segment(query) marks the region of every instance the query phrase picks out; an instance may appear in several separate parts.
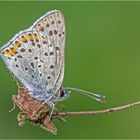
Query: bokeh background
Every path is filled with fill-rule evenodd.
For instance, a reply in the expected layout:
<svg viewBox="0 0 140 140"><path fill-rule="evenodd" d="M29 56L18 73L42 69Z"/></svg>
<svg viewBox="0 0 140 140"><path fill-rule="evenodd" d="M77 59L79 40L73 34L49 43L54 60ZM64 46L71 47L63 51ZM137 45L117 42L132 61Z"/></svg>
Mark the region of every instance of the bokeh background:
<svg viewBox="0 0 140 140"><path fill-rule="evenodd" d="M107 103L103 104L95 101L78 93L73 92L70 99L58 104L59 107L65 106L67 111L76 111L95 110L122 105L140 100L140 2L64 2L44 2L34 2L0 2L0 47L4 44L18 32L31 26L33 22L49 10L58 9L64 13L67 28L66 59L64 85L67 86L76 87L89 90L90 91L99 92L105 95L107 99ZM58 134L55 136L50 133L46 132L37 126L33 126L28 122L21 128L17 125L16 116L19 111L18 107L11 113L7 112L13 106L11 98L12 95L17 93L17 86L10 73L6 68L2 60L0 60L0 138L54 138L133 138L140 138L140 106L108 114L101 115L68 117L66 123L55 120L55 123L58 129Z"/></svg>

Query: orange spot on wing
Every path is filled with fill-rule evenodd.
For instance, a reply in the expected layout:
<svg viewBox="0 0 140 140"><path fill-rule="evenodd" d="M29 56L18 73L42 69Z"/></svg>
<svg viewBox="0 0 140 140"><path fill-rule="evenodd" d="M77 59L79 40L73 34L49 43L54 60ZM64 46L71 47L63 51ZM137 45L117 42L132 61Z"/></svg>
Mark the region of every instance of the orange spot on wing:
<svg viewBox="0 0 140 140"><path fill-rule="evenodd" d="M41 31L44 31L44 27L42 25L38 24L37 29Z"/></svg>
<svg viewBox="0 0 140 140"><path fill-rule="evenodd" d="M22 42L26 43L27 41L26 37L25 36L21 36L21 38Z"/></svg>
<svg viewBox="0 0 140 140"><path fill-rule="evenodd" d="M39 40L37 34L35 32L34 37L34 38L36 41L37 43Z"/></svg>
<svg viewBox="0 0 140 140"><path fill-rule="evenodd" d="M18 50L14 47L9 50L14 54L18 53L17 52L16 50Z"/></svg>
<svg viewBox="0 0 140 140"><path fill-rule="evenodd" d="M28 34L28 38L30 41L34 41L32 34Z"/></svg>
<svg viewBox="0 0 140 140"><path fill-rule="evenodd" d="M13 56L13 53L9 50L7 49L3 51L3 54L9 57Z"/></svg>
<svg viewBox="0 0 140 140"><path fill-rule="evenodd" d="M15 46L19 48L21 45L19 41L15 41Z"/></svg>

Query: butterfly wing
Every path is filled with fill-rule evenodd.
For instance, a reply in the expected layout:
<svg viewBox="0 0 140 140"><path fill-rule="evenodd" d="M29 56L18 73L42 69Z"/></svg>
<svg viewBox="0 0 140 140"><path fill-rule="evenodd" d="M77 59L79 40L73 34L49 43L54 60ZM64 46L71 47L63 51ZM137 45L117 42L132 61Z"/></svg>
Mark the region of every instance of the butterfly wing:
<svg viewBox="0 0 140 140"><path fill-rule="evenodd" d="M42 17L32 25L29 29L22 31L18 34L11 40L5 45L1 48L0 53L7 66L20 82L23 83L28 90L33 90L31 89L38 88L46 90L51 89L54 91L54 92L58 90L62 84L64 73L64 57L65 35L65 29L64 18L61 12L56 10L52 10L54 11L49 12Z"/></svg>
<svg viewBox="0 0 140 140"><path fill-rule="evenodd" d="M48 14L42 17L37 21L36 21L32 27L32 29L33 29L37 30L41 38L42 41L44 38L49 40L49 46L47 52L49 54L48 57L50 64L48 69L43 69L42 70L44 74L47 71L45 70L49 71L50 75L50 84L53 89L54 93L55 92L59 89L62 84L63 79L64 75L64 51L66 34L65 29L65 23L63 15L60 11L56 10L49 12Z"/></svg>
<svg viewBox="0 0 140 140"><path fill-rule="evenodd" d="M39 79L38 71L35 64L35 59L37 48L35 41L33 37L33 32L36 32L34 31L30 31L26 30L28 31L23 31L15 36L10 42L3 47L2 47L0 52L1 54L1 56L5 62L7 66L10 70L20 82L24 84L27 89L30 90L34 88L35 87L39 87L40 84ZM39 56L39 53L36 55Z"/></svg>

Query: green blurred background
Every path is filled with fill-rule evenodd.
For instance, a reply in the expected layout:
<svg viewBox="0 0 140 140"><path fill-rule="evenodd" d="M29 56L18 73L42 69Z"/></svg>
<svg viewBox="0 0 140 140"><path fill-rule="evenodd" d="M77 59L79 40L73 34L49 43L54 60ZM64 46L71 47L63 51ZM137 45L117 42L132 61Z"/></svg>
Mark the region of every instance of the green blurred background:
<svg viewBox="0 0 140 140"><path fill-rule="evenodd" d="M0 2L0 47L4 44L18 32L31 26L33 22L46 12L53 9L58 9L62 11L65 17L67 29L66 56L66 64L64 84L66 86L76 87L89 90L90 91L99 92L105 95L107 99L107 103L103 104L81 95L77 93L72 93L71 98L59 104L60 107L65 106L67 111L74 111L95 110L122 105L140 100L140 2L63 2L34 2ZM12 106L11 95L17 93L17 86L10 73L6 68L2 60L0 60L0 138L78 138L140 138L140 106L125 110L108 114L94 116L86 116L68 117L66 123L55 120L55 123L58 129L58 134L55 136L43 130L37 126L33 126L28 121L25 126L21 128L17 125L16 116L19 111L18 107L11 113L7 112Z"/></svg>

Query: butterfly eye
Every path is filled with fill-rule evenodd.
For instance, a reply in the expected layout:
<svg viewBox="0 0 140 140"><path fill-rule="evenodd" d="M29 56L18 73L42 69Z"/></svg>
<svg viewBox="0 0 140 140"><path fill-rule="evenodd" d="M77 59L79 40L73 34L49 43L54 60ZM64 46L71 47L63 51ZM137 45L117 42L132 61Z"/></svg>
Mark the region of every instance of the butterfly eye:
<svg viewBox="0 0 140 140"><path fill-rule="evenodd" d="M62 89L59 94L60 97L63 97L64 95L64 91Z"/></svg>

